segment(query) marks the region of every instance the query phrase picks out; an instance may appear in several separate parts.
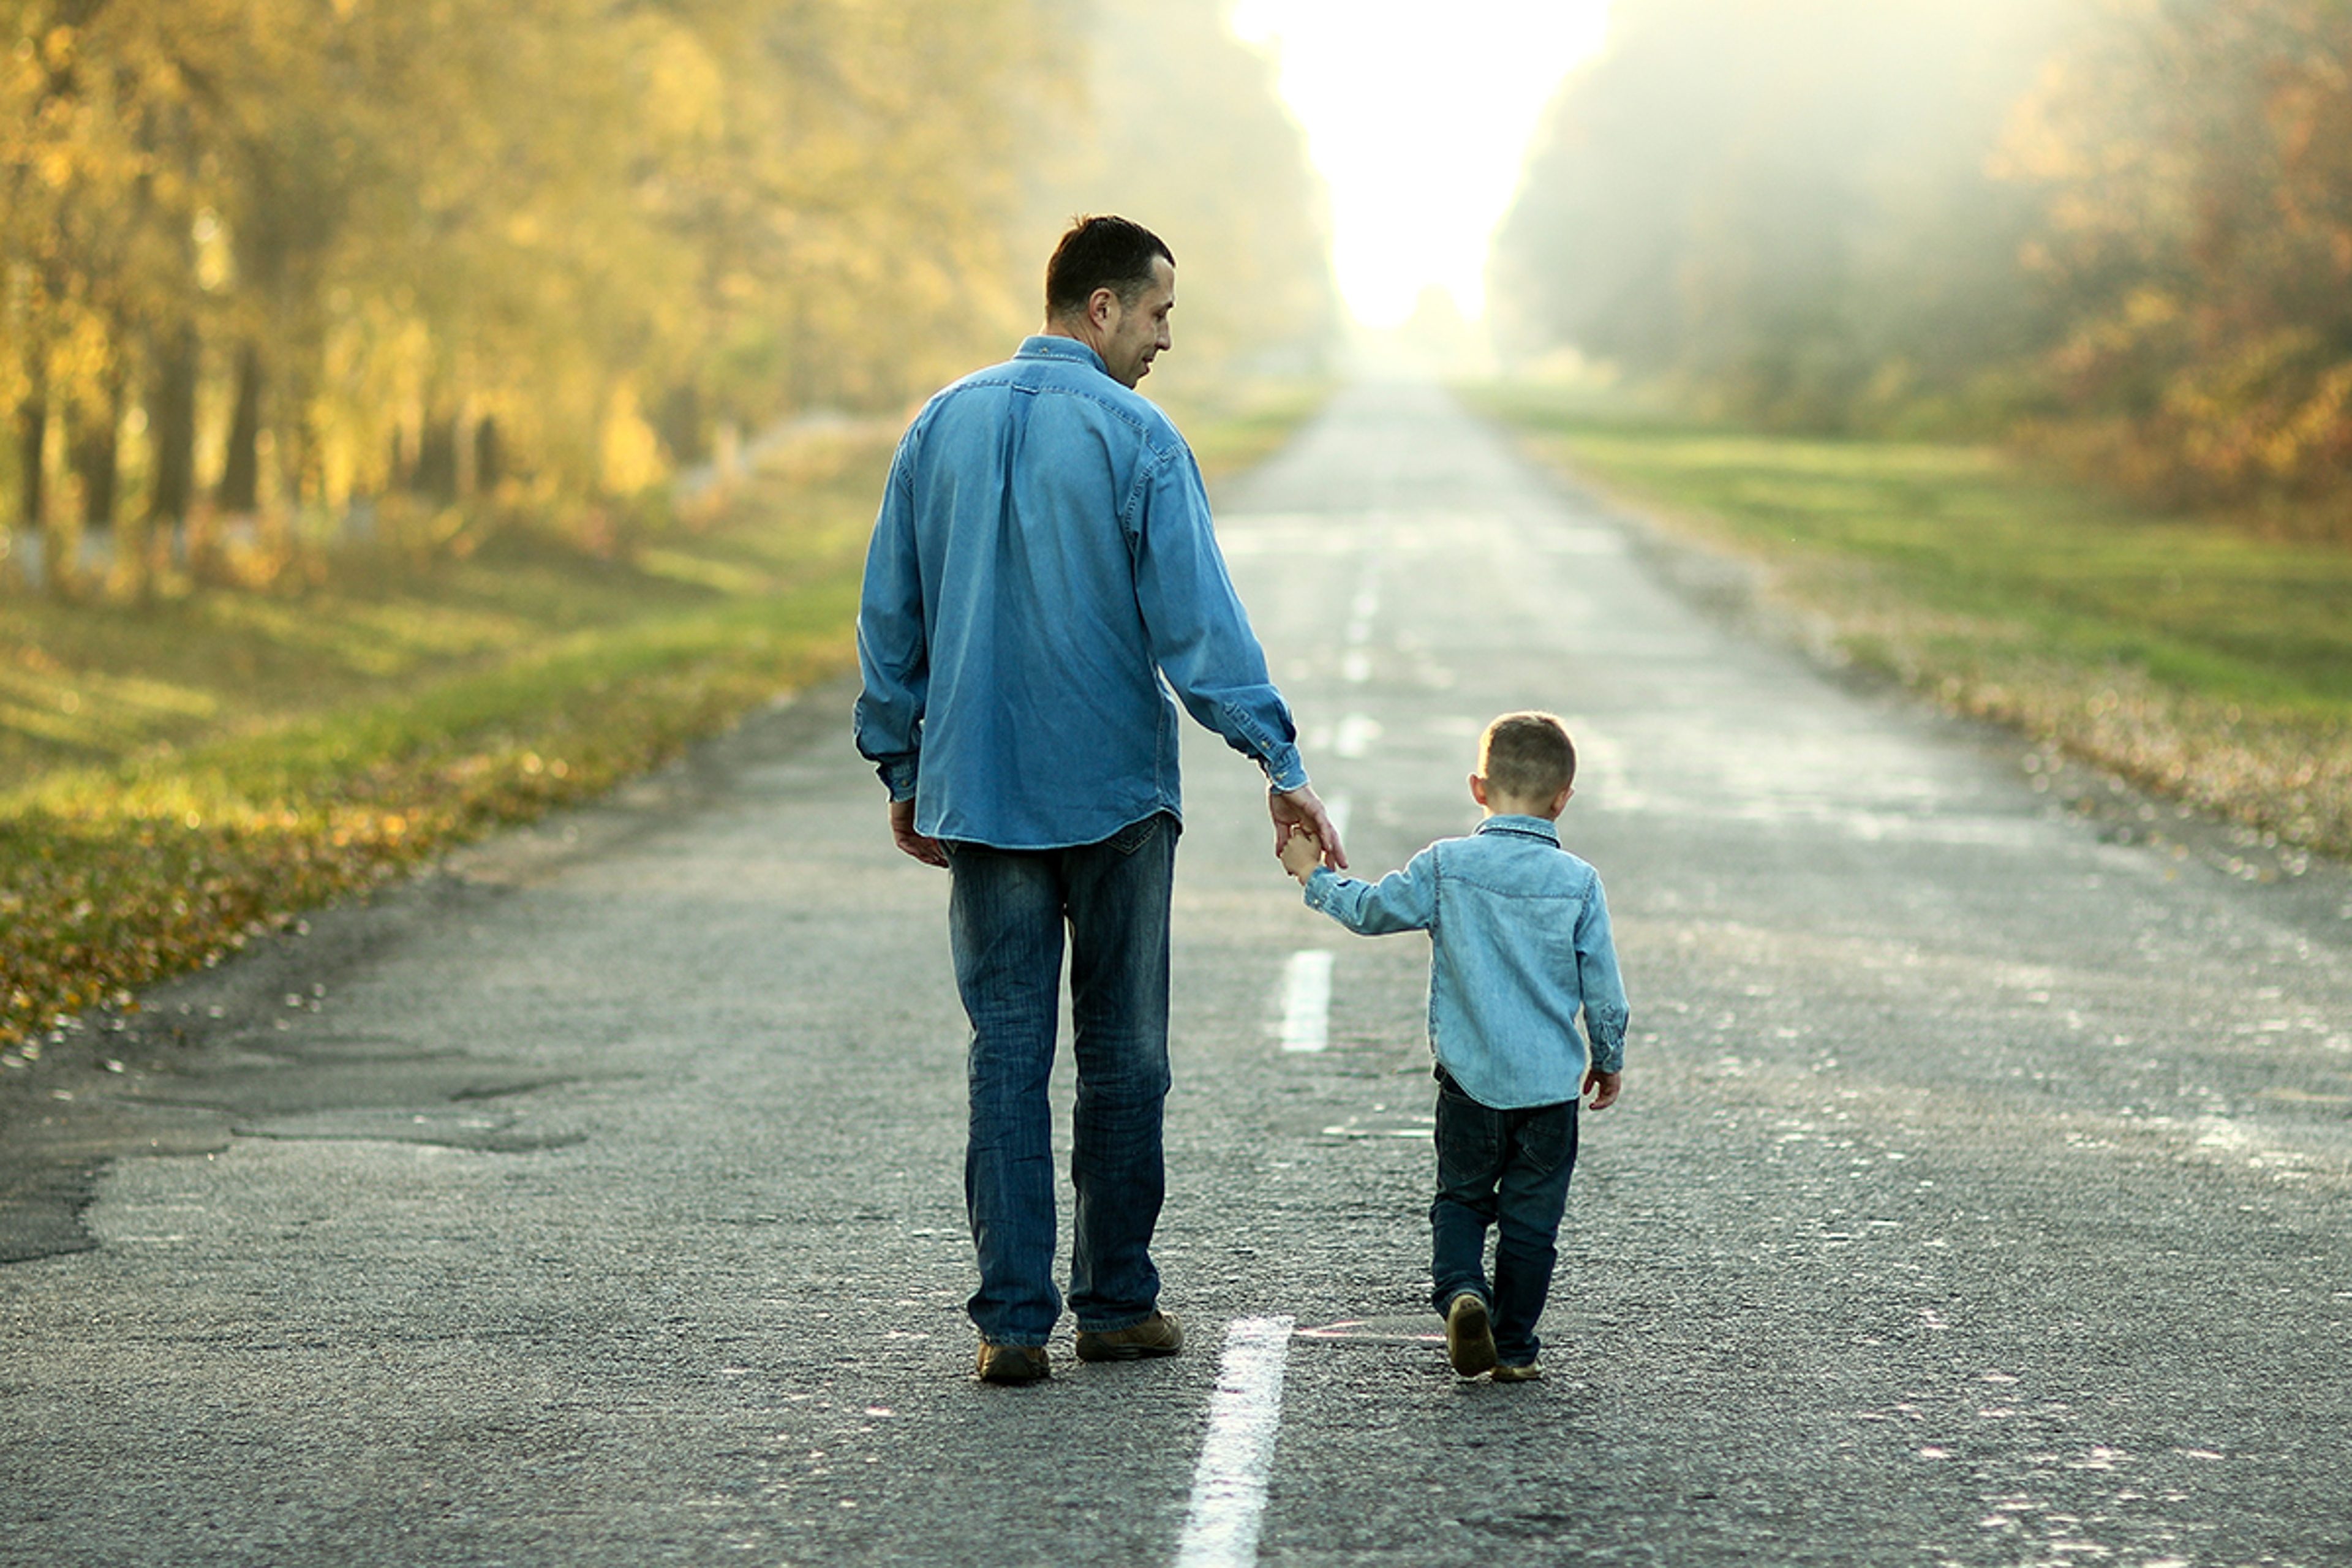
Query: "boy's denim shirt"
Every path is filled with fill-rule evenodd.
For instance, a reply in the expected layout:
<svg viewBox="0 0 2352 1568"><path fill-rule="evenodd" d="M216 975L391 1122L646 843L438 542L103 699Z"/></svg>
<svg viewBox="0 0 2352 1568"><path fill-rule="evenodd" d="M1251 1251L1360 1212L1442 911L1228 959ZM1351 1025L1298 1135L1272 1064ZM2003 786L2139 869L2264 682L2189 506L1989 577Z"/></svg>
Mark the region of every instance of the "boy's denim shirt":
<svg viewBox="0 0 2352 1568"><path fill-rule="evenodd" d="M1592 867L1560 847L1553 823L1527 815L1487 817L1470 837L1441 840L1413 857L1406 867L1371 885L1318 867L1305 884L1306 902L1362 935L1426 929L1432 935L1429 1034L1438 1061L1469 1097L1496 1110L1547 1105L1578 1099L1587 1064L1587 1048L1575 1026L1580 1009L1591 1042L1591 1067L1604 1072L1620 1072L1629 1016L1601 880Z"/></svg>
<svg viewBox="0 0 2352 1568"><path fill-rule="evenodd" d="M1291 714L1275 685L1214 540L1204 485L1189 447L1160 409L1113 379L1094 350L1072 338L1030 336L1013 360L966 377L934 396L901 438L868 550L856 636L864 689L855 709L855 740L897 800L916 798L919 833L1013 850L1094 844L1157 812L1181 813L1177 702L1265 769L1275 790L1306 784Z"/></svg>

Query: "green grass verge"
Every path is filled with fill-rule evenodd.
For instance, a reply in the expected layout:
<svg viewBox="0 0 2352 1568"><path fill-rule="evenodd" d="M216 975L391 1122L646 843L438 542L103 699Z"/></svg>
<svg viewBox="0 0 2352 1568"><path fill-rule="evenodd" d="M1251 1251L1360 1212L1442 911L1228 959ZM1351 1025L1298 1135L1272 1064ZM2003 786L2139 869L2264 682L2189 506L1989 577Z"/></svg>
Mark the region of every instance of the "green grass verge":
<svg viewBox="0 0 2352 1568"><path fill-rule="evenodd" d="M1822 624L1842 656L1890 674L1956 710L2011 724L2079 759L2290 842L2339 855L2352 853L2352 551L2263 539L2223 521L2154 513L1985 447L1782 437L1679 424L1560 389L1503 385L1468 389L1470 402L1520 431L1534 454L1683 532L1762 563L1775 595Z"/></svg>
<svg viewBox="0 0 2352 1568"><path fill-rule="evenodd" d="M199 591L148 607L9 598L0 631L0 1045L11 1068L37 1058L43 1038L89 1008L131 1008L140 987L221 961L255 937L494 829L598 795L779 697L851 666L857 577L894 431L802 446L720 504L601 553L520 527L492 535L465 559L418 570L392 554L339 558L330 580L281 595ZM1265 456L1321 403L1319 387L1264 388L1187 420L1213 479Z"/></svg>

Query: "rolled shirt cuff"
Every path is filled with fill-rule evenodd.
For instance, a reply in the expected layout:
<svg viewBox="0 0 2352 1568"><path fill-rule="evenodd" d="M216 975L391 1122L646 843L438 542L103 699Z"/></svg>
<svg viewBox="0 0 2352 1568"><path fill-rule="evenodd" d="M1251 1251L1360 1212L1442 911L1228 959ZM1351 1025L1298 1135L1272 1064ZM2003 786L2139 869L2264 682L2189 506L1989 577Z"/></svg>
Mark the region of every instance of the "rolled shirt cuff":
<svg viewBox="0 0 2352 1568"><path fill-rule="evenodd" d="M1310 781L1296 745L1285 745L1272 754L1261 760L1272 794L1287 794L1307 787Z"/></svg>
<svg viewBox="0 0 2352 1568"><path fill-rule="evenodd" d="M907 801L916 795L919 772L916 761L911 758L894 758L876 763L877 774L885 784L892 802Z"/></svg>

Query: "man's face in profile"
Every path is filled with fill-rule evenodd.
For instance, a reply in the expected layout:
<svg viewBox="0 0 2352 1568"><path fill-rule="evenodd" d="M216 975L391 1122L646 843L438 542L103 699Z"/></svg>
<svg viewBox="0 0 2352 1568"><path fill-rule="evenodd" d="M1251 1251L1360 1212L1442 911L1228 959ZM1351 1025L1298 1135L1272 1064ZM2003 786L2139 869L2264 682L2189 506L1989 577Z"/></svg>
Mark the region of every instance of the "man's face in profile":
<svg viewBox="0 0 2352 1568"><path fill-rule="evenodd" d="M1114 299L1113 312L1100 353L1113 378L1132 390L1150 371L1152 359L1171 346L1169 320L1175 300L1174 267L1163 258L1154 258L1150 280L1129 306Z"/></svg>

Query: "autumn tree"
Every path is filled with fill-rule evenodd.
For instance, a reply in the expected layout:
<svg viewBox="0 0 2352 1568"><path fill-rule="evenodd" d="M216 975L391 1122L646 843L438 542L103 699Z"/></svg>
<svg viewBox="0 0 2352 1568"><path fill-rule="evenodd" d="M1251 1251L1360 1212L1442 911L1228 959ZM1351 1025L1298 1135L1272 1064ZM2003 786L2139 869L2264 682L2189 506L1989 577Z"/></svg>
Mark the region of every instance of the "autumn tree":
<svg viewBox="0 0 2352 1568"><path fill-rule="evenodd" d="M980 0L946 10L906 0L14 0L0 16L0 401L14 436L0 464L20 527L61 518L61 478L103 526L130 503L167 523L218 510L338 509L361 496L436 508L499 489L531 504L639 491L706 448L715 426L762 423L814 403L888 406L955 363L1012 310L1003 284L1018 105L1041 70L1037 0Z"/></svg>
<svg viewBox="0 0 2352 1568"><path fill-rule="evenodd" d="M2341 491L2352 478L2352 11L2335 0L2111 0L2095 27L2055 62L2021 112L2003 151L2001 172L2045 197L2047 218L2028 261L2066 305L2067 325L2048 356L2069 416L2061 437L2089 450L2105 469L2169 499L2232 500L2270 491L2303 496Z"/></svg>
<svg viewBox="0 0 2352 1568"><path fill-rule="evenodd" d="M1214 0L0 0L0 411L10 429L0 468L16 529L56 529L50 560L68 555L71 531L138 520L181 531L201 566L222 518L257 514L289 540L361 504L421 540L457 540L495 510L570 515L627 509L738 436L814 409L892 410L991 354L1035 320L1041 211L1128 206L1164 225L1185 258L1192 358L1299 352L1326 335L1333 313L1318 197L1264 59L1234 42Z"/></svg>

